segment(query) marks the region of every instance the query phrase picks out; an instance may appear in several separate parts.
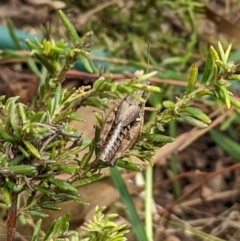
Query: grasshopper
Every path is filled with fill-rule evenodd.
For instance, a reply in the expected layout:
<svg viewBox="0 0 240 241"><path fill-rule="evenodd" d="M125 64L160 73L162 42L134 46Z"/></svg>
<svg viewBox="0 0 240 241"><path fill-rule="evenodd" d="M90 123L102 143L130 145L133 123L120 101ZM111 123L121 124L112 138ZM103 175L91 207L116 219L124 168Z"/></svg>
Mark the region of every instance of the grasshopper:
<svg viewBox="0 0 240 241"><path fill-rule="evenodd" d="M143 125L144 117L144 109L145 105L148 95L146 91L137 91L134 93L145 99L144 103L137 100L128 95L122 101L115 109L110 112L106 118L100 131L100 139L96 146L101 150L98 156L98 159L104 162L108 162L112 166L116 165L116 161L126 150L131 148L136 141L141 131ZM148 84L148 80L142 83L144 84Z"/></svg>

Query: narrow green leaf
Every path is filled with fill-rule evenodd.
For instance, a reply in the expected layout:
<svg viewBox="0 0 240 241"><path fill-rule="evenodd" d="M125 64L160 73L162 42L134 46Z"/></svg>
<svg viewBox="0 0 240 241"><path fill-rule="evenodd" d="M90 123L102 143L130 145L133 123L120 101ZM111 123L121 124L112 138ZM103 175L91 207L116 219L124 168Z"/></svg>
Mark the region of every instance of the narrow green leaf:
<svg viewBox="0 0 240 241"><path fill-rule="evenodd" d="M230 155L238 161L240 161L240 147L239 143L236 142L222 134L214 130L211 130L210 133L211 137L214 141L215 142L224 150Z"/></svg>
<svg viewBox="0 0 240 241"><path fill-rule="evenodd" d="M132 226L133 231L135 234L138 241L148 241L145 230L142 224L138 215L135 207L131 198L131 197L128 192L126 185L123 180L121 176L121 174L117 168L111 168L110 171L111 177L113 181L115 186L118 190L121 198L123 202L126 206L126 208L128 211L129 218Z"/></svg>
<svg viewBox="0 0 240 241"><path fill-rule="evenodd" d="M37 59L41 62L50 73L54 73L54 68L52 64L48 58L43 56L42 52L41 52L38 50L33 50L32 53L33 54L35 55Z"/></svg>
<svg viewBox="0 0 240 241"><path fill-rule="evenodd" d="M31 157L30 156L28 152L20 145L18 145L19 152L20 150L22 154L27 158Z"/></svg>
<svg viewBox="0 0 240 241"><path fill-rule="evenodd" d="M76 181L72 183L73 186L77 188L78 187L83 186L87 184L92 183L101 179L104 177L104 174L94 174L90 177L81 179L81 180Z"/></svg>
<svg viewBox="0 0 240 241"><path fill-rule="evenodd" d="M47 180L52 184L53 184L58 188L60 188L58 189L67 193L71 193L76 195L78 194L78 190L69 183L65 181L55 178L49 177Z"/></svg>
<svg viewBox="0 0 240 241"><path fill-rule="evenodd" d="M39 112L31 112L31 115L29 116L28 117L31 122L39 121L46 112L42 111L37 111Z"/></svg>
<svg viewBox="0 0 240 241"><path fill-rule="evenodd" d="M85 120L84 118L77 113L75 112L72 113L67 116L68 119L77 121L82 122L86 121Z"/></svg>
<svg viewBox="0 0 240 241"><path fill-rule="evenodd" d="M228 108L230 108L231 107L230 96L228 91L225 85L218 85L218 87L221 92L223 96L223 99L227 107Z"/></svg>
<svg viewBox="0 0 240 241"><path fill-rule="evenodd" d="M18 105L20 116L21 114L21 118L23 123L27 122L26 112L25 105L21 103L19 103Z"/></svg>
<svg viewBox="0 0 240 241"><path fill-rule="evenodd" d="M203 74L201 81L201 84L206 84L211 75L212 70L214 62L214 61L211 51L209 51L208 54L207 60L205 66Z"/></svg>
<svg viewBox="0 0 240 241"><path fill-rule="evenodd" d="M108 108L108 105L102 101L97 98L93 97L91 97L87 98L84 102L84 105L88 105L96 107L100 109L104 109Z"/></svg>
<svg viewBox="0 0 240 241"><path fill-rule="evenodd" d="M55 93L54 100L55 98L54 103L54 109L56 109L59 105L61 102L62 92L62 88L60 84L58 84L56 90L55 88Z"/></svg>
<svg viewBox="0 0 240 241"><path fill-rule="evenodd" d="M220 53L221 59L224 64L227 64L227 62L225 54L222 46L220 41L218 41L218 48Z"/></svg>
<svg viewBox="0 0 240 241"><path fill-rule="evenodd" d="M80 164L81 168L83 168L84 169L86 165L87 165L91 158L96 147L95 145L95 141L92 141L90 145L89 146L89 151L83 155L83 159L82 157ZM95 129L97 133L98 129L98 128Z"/></svg>
<svg viewBox="0 0 240 241"><path fill-rule="evenodd" d="M142 76L138 78L140 82L144 82L142 81L147 80L154 76L159 72L156 71L155 71L145 74Z"/></svg>
<svg viewBox="0 0 240 241"><path fill-rule="evenodd" d="M6 141L10 142L14 142L15 138L9 134L5 131L1 129L0 130L0 138Z"/></svg>
<svg viewBox="0 0 240 241"><path fill-rule="evenodd" d="M76 171L77 169L78 171L79 167L75 165L58 164L57 166L58 170L64 171L65 172L71 175L73 175Z"/></svg>
<svg viewBox="0 0 240 241"><path fill-rule="evenodd" d="M90 64L88 59L84 54L80 54L79 57L80 62L82 63L88 72L93 73L93 70Z"/></svg>
<svg viewBox="0 0 240 241"><path fill-rule="evenodd" d="M175 118L177 121L188 124L189 125L190 125L200 128L205 128L209 126L205 123L201 121L190 116L183 115L183 116Z"/></svg>
<svg viewBox="0 0 240 241"><path fill-rule="evenodd" d="M240 109L240 101L238 101L230 97L230 101L231 105L235 106L235 107Z"/></svg>
<svg viewBox="0 0 240 241"><path fill-rule="evenodd" d="M22 49L23 49L23 48L19 40L19 38L16 33L14 27L14 26L11 20L9 18L7 21L7 25L9 33L11 37L11 38L17 47L17 48Z"/></svg>
<svg viewBox="0 0 240 241"><path fill-rule="evenodd" d="M68 212L66 215L58 219L56 225L54 229L55 232L54 233L58 235L59 235L66 232L67 230L68 232L69 224L70 215Z"/></svg>
<svg viewBox="0 0 240 241"><path fill-rule="evenodd" d="M54 230L57 220L55 219L51 224L42 240L43 241L48 241L52 234L53 234Z"/></svg>
<svg viewBox="0 0 240 241"><path fill-rule="evenodd" d="M61 207L54 206L49 204L40 204L41 208L50 210L57 211L61 210Z"/></svg>
<svg viewBox="0 0 240 241"><path fill-rule="evenodd" d="M12 204L10 192L7 186L5 185L2 189L3 199L4 203L8 206L6 207L11 207L11 203Z"/></svg>
<svg viewBox="0 0 240 241"><path fill-rule="evenodd" d="M123 160L119 159L118 158L116 165L117 166L128 170L135 171L142 171L142 165L138 164Z"/></svg>
<svg viewBox="0 0 240 241"><path fill-rule="evenodd" d="M34 185L34 189L41 192L46 195L48 195L46 196L54 195L55 192L48 188L46 188L42 186L38 185Z"/></svg>
<svg viewBox="0 0 240 241"><path fill-rule="evenodd" d="M190 75L188 82L187 89L186 88L186 93L187 95L191 93L194 89L197 79L198 73L198 69L196 65L194 63L191 68Z"/></svg>
<svg viewBox="0 0 240 241"><path fill-rule="evenodd" d="M203 112L199 109L192 107L186 107L184 110L184 112L186 112L193 117L202 121L207 124L210 124L212 122L210 118Z"/></svg>
<svg viewBox="0 0 240 241"><path fill-rule="evenodd" d="M36 174L37 172L37 168L33 166L27 165L19 165L15 166L10 166L6 168L8 170L13 173L17 175L32 176Z"/></svg>
<svg viewBox="0 0 240 241"><path fill-rule="evenodd" d="M74 27L71 23L67 18L65 14L60 10L58 12L61 19L71 38L75 45L77 45L79 43L80 39Z"/></svg>
<svg viewBox="0 0 240 241"><path fill-rule="evenodd" d="M22 155L18 155L18 156L11 160L9 163L8 167L15 166L19 165L24 158L24 156Z"/></svg>
<svg viewBox="0 0 240 241"><path fill-rule="evenodd" d="M49 99L47 104L47 108L50 115L51 116L53 116L55 109L55 99L53 98L51 99Z"/></svg>
<svg viewBox="0 0 240 241"><path fill-rule="evenodd" d="M41 157L41 156L37 149L28 141L23 141L25 145L28 149L36 158L40 159Z"/></svg>
<svg viewBox="0 0 240 241"><path fill-rule="evenodd" d="M63 96L62 99L61 104L65 103L74 93L76 90L76 88L72 88L72 89L66 92L66 91L63 92Z"/></svg>
<svg viewBox="0 0 240 241"><path fill-rule="evenodd" d="M170 143L174 141L176 139L172 138L174 137L168 136L157 134L149 134L147 135L146 136L146 137L149 141L154 142L166 143Z"/></svg>
<svg viewBox="0 0 240 241"><path fill-rule="evenodd" d="M37 65L37 63L35 63L34 59L30 57L28 58L27 59L27 63L30 70L40 79L42 79L42 74L38 68Z"/></svg>
<svg viewBox="0 0 240 241"><path fill-rule="evenodd" d="M17 109L17 106L15 102L20 98L18 97L14 97L13 99L12 97L9 107L9 112L10 122L13 129L13 133L14 135L17 139L18 141L20 138L20 136L19 121Z"/></svg>
<svg viewBox="0 0 240 241"><path fill-rule="evenodd" d="M41 218L47 218L49 215L43 212L35 210L31 210L28 212L31 216L35 216Z"/></svg>
<svg viewBox="0 0 240 241"><path fill-rule="evenodd" d="M226 60L228 60L229 56L232 46L232 44L230 44L227 49L225 53Z"/></svg>
<svg viewBox="0 0 240 241"><path fill-rule="evenodd" d="M95 81L94 81L93 85L93 89L96 90L100 89L100 88L106 81L107 80L103 77L100 77L100 78Z"/></svg>
<svg viewBox="0 0 240 241"><path fill-rule="evenodd" d="M41 218L40 220L38 220L35 226L33 234L31 241L37 241L40 239L38 239L41 228L42 220Z"/></svg>

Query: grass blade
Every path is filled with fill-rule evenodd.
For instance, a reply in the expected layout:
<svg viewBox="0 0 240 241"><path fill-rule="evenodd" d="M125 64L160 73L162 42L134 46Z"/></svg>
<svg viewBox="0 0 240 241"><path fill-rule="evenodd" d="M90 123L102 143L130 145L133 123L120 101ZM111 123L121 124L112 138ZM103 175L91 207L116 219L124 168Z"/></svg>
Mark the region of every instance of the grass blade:
<svg viewBox="0 0 240 241"><path fill-rule="evenodd" d="M143 226L140 221L139 217L137 213L131 197L124 182L118 169L116 168L111 168L110 171L111 176L114 184L115 186L118 190L121 198L127 209L130 221L132 225L133 232L134 232L136 236L138 241L148 241L145 230Z"/></svg>

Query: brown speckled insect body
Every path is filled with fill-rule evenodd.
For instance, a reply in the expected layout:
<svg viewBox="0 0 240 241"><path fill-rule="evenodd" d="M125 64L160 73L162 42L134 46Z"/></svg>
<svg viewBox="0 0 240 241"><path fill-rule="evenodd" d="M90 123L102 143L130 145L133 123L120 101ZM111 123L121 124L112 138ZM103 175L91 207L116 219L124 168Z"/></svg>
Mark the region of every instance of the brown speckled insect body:
<svg viewBox="0 0 240 241"><path fill-rule="evenodd" d="M141 131L143 125L144 115L144 109L145 105L148 95L146 91L138 91L134 92L145 100L144 104L128 95L122 101L114 110L109 113L104 122L100 132L100 139L96 146L101 150L98 156L98 159L104 162L108 162L112 166L116 165L116 160L121 157L123 153L127 150L131 148L138 138ZM148 80L143 83L148 85Z"/></svg>

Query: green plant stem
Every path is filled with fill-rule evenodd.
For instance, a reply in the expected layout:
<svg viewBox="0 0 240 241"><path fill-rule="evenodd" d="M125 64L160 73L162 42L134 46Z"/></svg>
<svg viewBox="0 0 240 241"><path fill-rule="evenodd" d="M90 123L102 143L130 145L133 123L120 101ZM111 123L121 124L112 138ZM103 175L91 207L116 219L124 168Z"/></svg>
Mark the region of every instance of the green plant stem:
<svg viewBox="0 0 240 241"><path fill-rule="evenodd" d="M152 209L152 190L153 172L153 168L154 167L150 166L146 169L146 188L145 205L145 219L146 233L148 240L148 241L152 241L153 239L153 234Z"/></svg>

